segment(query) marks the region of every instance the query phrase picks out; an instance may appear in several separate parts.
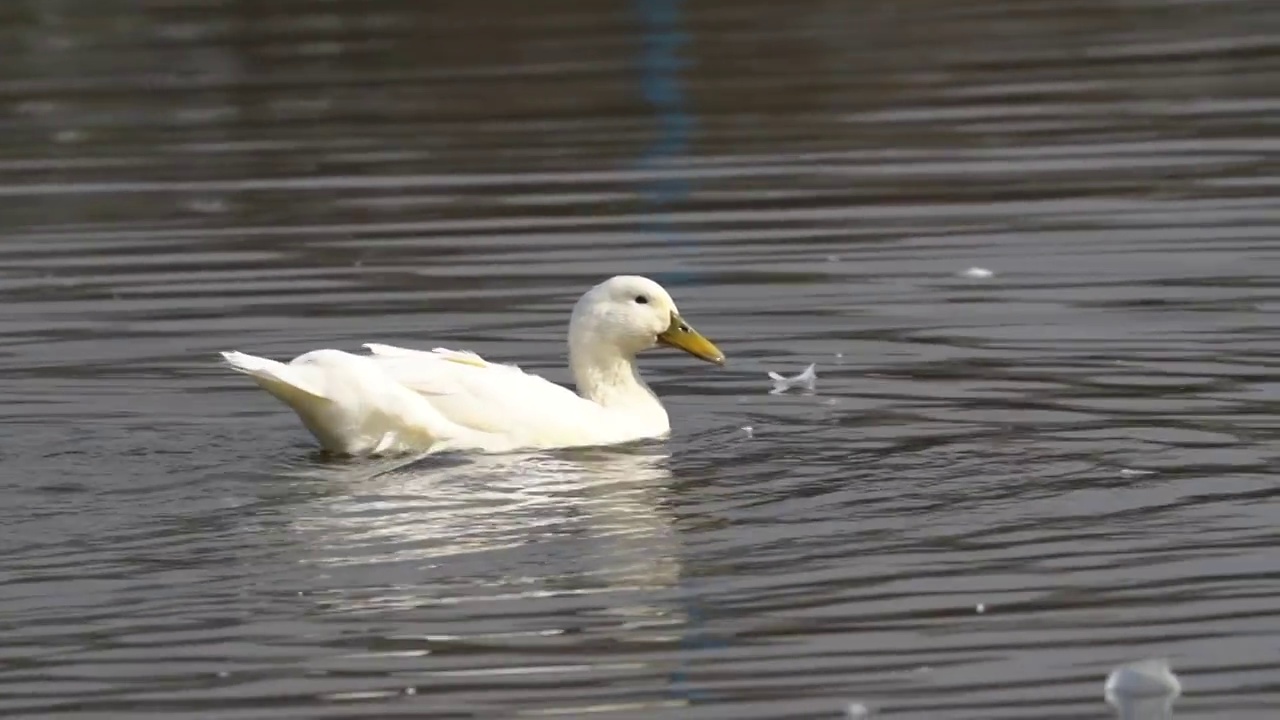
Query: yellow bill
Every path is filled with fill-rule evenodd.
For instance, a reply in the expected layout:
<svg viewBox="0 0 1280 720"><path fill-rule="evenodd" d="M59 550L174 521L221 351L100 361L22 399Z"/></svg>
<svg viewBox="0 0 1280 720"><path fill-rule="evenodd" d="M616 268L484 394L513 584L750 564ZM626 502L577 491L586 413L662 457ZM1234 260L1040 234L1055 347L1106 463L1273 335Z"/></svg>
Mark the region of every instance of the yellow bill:
<svg viewBox="0 0 1280 720"><path fill-rule="evenodd" d="M702 360L720 365L725 364L725 356L717 347L686 322L677 313L671 312L671 321L667 329L658 335L657 339L659 344L682 350Z"/></svg>

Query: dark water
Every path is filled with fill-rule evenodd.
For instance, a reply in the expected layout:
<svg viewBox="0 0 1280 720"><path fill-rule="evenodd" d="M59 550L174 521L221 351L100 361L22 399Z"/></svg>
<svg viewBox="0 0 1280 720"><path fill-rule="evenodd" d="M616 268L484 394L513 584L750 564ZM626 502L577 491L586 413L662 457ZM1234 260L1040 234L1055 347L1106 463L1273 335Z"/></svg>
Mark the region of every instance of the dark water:
<svg viewBox="0 0 1280 720"><path fill-rule="evenodd" d="M44 718L839 718L857 700L892 718L1107 718L1101 682L1116 663L1167 656L1184 682L1176 718L1273 718L1280 707L1280 492L1276 483L1280 390L1280 161L1280 7L1269 1L562 1L533 3L192 0L13 0L0 13L0 469L0 714ZM370 341L469 348L565 380L562 339L569 306L585 287L613 273L647 273L669 285L686 315L731 355L725 370L656 352L645 364L676 425L671 441L638 449L419 462L322 462L290 413L213 359L224 348L277 357ZM771 395L766 371L798 372L812 361L820 374L816 394Z"/></svg>

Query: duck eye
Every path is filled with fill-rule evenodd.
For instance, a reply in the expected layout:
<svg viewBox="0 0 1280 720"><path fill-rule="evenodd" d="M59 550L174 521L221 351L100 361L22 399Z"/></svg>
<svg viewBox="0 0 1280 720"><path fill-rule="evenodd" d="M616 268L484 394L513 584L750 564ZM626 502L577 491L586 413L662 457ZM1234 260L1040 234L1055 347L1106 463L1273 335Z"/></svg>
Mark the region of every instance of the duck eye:
<svg viewBox="0 0 1280 720"><path fill-rule="evenodd" d="M647 304L649 301L647 297L643 295L635 296L635 302L639 304Z"/></svg>

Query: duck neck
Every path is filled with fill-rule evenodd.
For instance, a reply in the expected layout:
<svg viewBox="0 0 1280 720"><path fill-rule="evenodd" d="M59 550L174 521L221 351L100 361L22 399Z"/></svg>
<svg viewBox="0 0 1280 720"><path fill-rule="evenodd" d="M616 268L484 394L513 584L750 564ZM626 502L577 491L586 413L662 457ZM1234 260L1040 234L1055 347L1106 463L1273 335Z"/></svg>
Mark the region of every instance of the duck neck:
<svg viewBox="0 0 1280 720"><path fill-rule="evenodd" d="M639 376L633 357L629 357L612 348L586 347L571 342L570 351L570 364L579 395L598 404L607 409L652 410L666 414L656 396Z"/></svg>

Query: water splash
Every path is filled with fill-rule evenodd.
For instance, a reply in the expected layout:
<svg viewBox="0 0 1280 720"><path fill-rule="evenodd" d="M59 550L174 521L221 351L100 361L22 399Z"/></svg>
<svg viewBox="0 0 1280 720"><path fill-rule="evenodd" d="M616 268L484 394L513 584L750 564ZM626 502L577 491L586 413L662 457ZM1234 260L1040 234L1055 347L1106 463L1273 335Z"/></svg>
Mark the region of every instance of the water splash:
<svg viewBox="0 0 1280 720"><path fill-rule="evenodd" d="M1104 686L1104 696L1107 702L1117 710L1119 720L1171 720L1173 702L1181 693L1181 684L1165 658L1143 660L1116 667L1109 675Z"/></svg>

